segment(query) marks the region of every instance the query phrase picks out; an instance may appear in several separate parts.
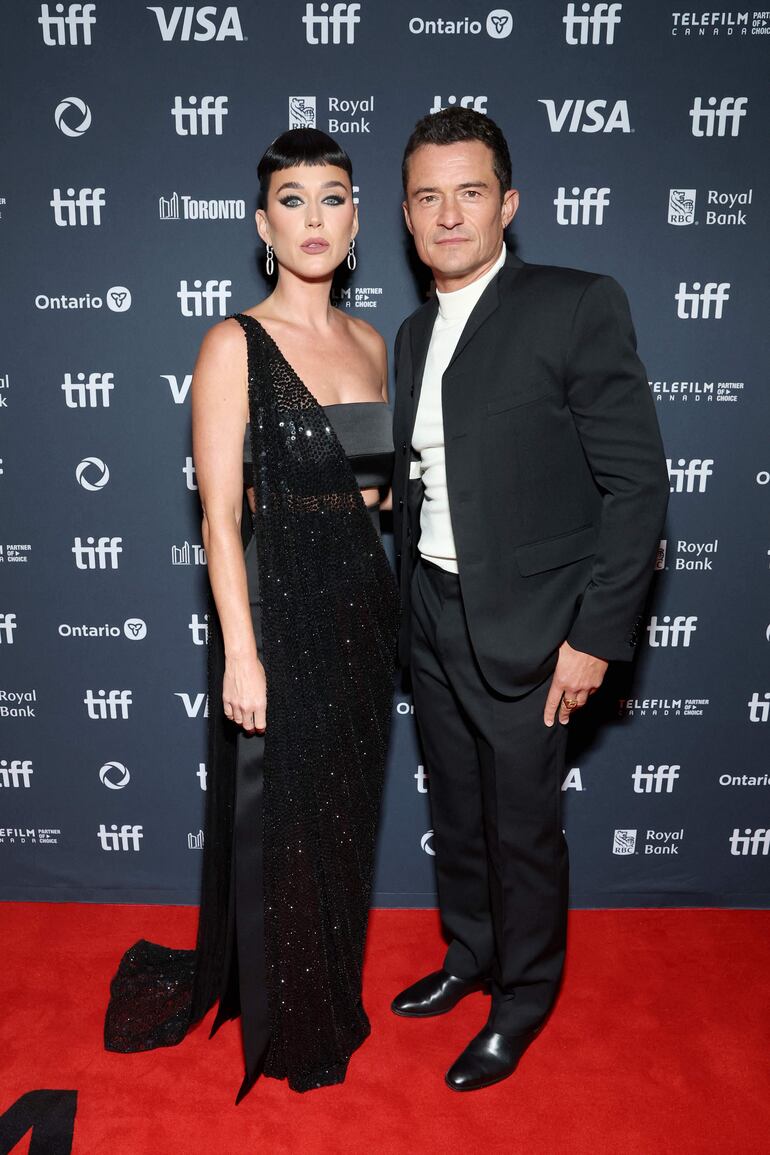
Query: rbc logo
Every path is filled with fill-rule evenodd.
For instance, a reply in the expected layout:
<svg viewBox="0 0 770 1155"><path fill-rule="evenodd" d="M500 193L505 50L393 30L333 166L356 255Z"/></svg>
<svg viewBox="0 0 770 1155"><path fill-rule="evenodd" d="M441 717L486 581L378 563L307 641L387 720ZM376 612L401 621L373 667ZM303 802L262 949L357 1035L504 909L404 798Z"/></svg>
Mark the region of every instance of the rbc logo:
<svg viewBox="0 0 770 1155"><path fill-rule="evenodd" d="M684 226L693 224L695 219L695 206L697 194L697 189L669 189L668 223L677 226Z"/></svg>
<svg viewBox="0 0 770 1155"><path fill-rule="evenodd" d="M710 282L701 287L701 282L693 282L691 291L688 291L687 283L681 281L675 297L677 304L677 316L681 319L710 319L712 303L714 307L713 319L721 319L725 302L729 299L730 282L721 283Z"/></svg>
<svg viewBox="0 0 770 1155"><path fill-rule="evenodd" d="M708 97L708 107L704 108L701 97L696 97L689 115L692 120L691 132L694 137L727 136L728 121L730 125L729 136L738 137L740 128L740 119L746 116L747 97L723 97L717 107L717 97Z"/></svg>
<svg viewBox="0 0 770 1155"><path fill-rule="evenodd" d="M731 855L737 856L756 855L768 855L770 851L770 829L744 829L743 834L735 827L729 839L731 846Z"/></svg>
<svg viewBox="0 0 770 1155"><path fill-rule="evenodd" d="M606 43L611 46L614 42L614 29L621 21L622 3L598 3L593 5L589 3L581 3L582 16L575 13L576 3L568 3L566 14L563 18L566 42L571 45L601 44L603 32Z"/></svg>
<svg viewBox="0 0 770 1155"><path fill-rule="evenodd" d="M702 493L706 491L707 480L713 473L711 467L714 463L714 459L693 459L689 461L679 458L677 467L672 467L672 459L667 459L668 479L674 483L670 485L670 492L675 493L685 492L690 493L697 492ZM697 491L695 487L697 481Z"/></svg>
<svg viewBox="0 0 770 1155"><path fill-rule="evenodd" d="M632 775L635 793L659 793L664 792L671 793L674 787L674 783L679 777L678 772L682 767L678 765L661 765L657 767L649 764L645 772L642 765L637 765Z"/></svg>
<svg viewBox="0 0 770 1155"><path fill-rule="evenodd" d="M289 129L304 128L316 128L316 108L317 102L315 96L289 96Z"/></svg>
<svg viewBox="0 0 770 1155"><path fill-rule="evenodd" d="M65 373L65 379L60 388L65 392L65 403L67 407L72 408L96 407L100 405L104 407L109 407L110 401L109 395L114 387L114 375L109 372L93 372L88 375L87 382L84 373L77 373L77 380L73 382L71 373Z"/></svg>
<svg viewBox="0 0 770 1155"><path fill-rule="evenodd" d="M610 187L587 187L583 191L578 187L573 187L571 197L566 196L566 187L562 186L557 190L557 196L553 202L557 210L556 217L558 225L602 225L604 220L604 210L609 204Z"/></svg>
<svg viewBox="0 0 770 1155"><path fill-rule="evenodd" d="M770 719L770 692L765 692L761 700L758 692L754 692L748 703L749 713L749 720L753 723L767 723Z"/></svg>
<svg viewBox="0 0 770 1155"><path fill-rule="evenodd" d="M305 14L302 18L306 33L306 42L311 45L326 45L330 43L337 45L342 44L342 29L345 29L347 44L353 44L355 39L355 25L360 23L361 3L335 3L331 5L324 1L320 6L321 15L316 15L314 3L306 3ZM332 12L328 14L331 6Z"/></svg>
<svg viewBox="0 0 770 1155"><path fill-rule="evenodd" d="M473 96L467 95L459 98L454 95L450 95L447 99L446 104L443 103L441 96L435 95L433 106L429 109L430 114L434 114L450 106L458 106L462 108L470 108L480 113L486 113L488 96Z"/></svg>
<svg viewBox="0 0 770 1155"><path fill-rule="evenodd" d="M608 133L619 130L625 133L631 133L627 100L617 100L608 112L608 101L601 99L586 101L582 99L568 99L563 101L557 113L555 100L539 98L538 102L545 106L551 132L561 132L566 125L568 133L594 133L601 132Z"/></svg>
<svg viewBox="0 0 770 1155"><path fill-rule="evenodd" d="M186 317L214 316L214 308L216 303L219 316L224 317L226 313L226 302L232 296L230 289L232 282L228 280L208 280L204 288L201 280L196 279L193 283L193 288L189 289L187 280L180 281L180 288L176 295L180 302L181 314Z"/></svg>
<svg viewBox="0 0 770 1155"><path fill-rule="evenodd" d="M615 829L613 839L612 853L619 855L627 855L634 854L636 845L637 833L637 829Z"/></svg>
<svg viewBox="0 0 770 1155"><path fill-rule="evenodd" d="M239 41L244 41L237 6L228 6L219 20L216 7L208 6L197 9L193 6L174 6L169 17L166 16L163 8L158 6L148 6L148 10L155 14L162 40L169 43L176 37L180 41L222 41L229 38ZM197 27L193 30L194 22Z"/></svg>
<svg viewBox="0 0 770 1155"><path fill-rule="evenodd" d="M698 616L677 616L672 620L667 614L659 624L657 616L652 616L647 627L649 645L654 648L663 647L689 647L692 635L697 629Z"/></svg>
<svg viewBox="0 0 770 1155"><path fill-rule="evenodd" d="M183 98L175 95L174 104L171 110L177 135L209 135L212 130L214 135L223 135L223 119L228 113L228 96L207 96L200 97L200 106L198 107L198 97L192 95L188 99L187 106L183 106Z"/></svg>
<svg viewBox="0 0 770 1155"><path fill-rule="evenodd" d="M64 4L59 3L55 5L57 15L50 15L48 3L43 3L40 9L41 14L37 21L41 26L44 45L50 46L75 45L79 44L79 29L82 29L83 45L91 45L91 29L95 22L95 4L72 3L67 6L66 14Z"/></svg>
<svg viewBox="0 0 770 1155"><path fill-rule="evenodd" d="M66 189L66 196L62 196L61 190L57 187L52 190L53 195L50 204L53 209L55 224L59 227L86 226L92 223L96 226L101 225L101 209L106 205L104 188L83 188L76 192L72 187Z"/></svg>
<svg viewBox="0 0 770 1155"><path fill-rule="evenodd" d="M17 628L16 617L16 613L0 613L0 644L13 644L13 634Z"/></svg>

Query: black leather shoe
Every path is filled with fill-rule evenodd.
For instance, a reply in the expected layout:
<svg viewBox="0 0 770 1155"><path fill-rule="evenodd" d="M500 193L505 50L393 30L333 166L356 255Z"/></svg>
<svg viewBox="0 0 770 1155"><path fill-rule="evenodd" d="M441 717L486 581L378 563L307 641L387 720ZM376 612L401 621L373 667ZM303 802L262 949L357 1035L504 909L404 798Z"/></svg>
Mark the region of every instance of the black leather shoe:
<svg viewBox="0 0 770 1155"><path fill-rule="evenodd" d="M509 1077L515 1070L521 1057L538 1032L540 1028L515 1036L504 1036L484 1027L480 1033L471 1041L446 1074L445 1081L450 1088L456 1091L472 1091L492 1085Z"/></svg>
<svg viewBox="0 0 770 1155"><path fill-rule="evenodd" d="M419 980L400 993L392 1002L391 1009L394 1014L405 1017L431 1017L443 1014L451 1010L466 996L485 987L486 983L482 980L467 981L457 978L442 969Z"/></svg>

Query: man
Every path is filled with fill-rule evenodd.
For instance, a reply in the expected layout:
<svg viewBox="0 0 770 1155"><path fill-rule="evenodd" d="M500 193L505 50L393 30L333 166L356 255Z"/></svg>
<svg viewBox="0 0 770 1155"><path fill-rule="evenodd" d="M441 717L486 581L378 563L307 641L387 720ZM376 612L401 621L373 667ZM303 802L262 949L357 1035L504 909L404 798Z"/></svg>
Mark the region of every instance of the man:
<svg viewBox="0 0 770 1155"><path fill-rule="evenodd" d="M403 168L406 222L420 258L432 271L438 295L403 322L396 344L394 524L404 618L399 653L411 671L416 716L429 776L440 910L450 943L442 967L399 994L391 1006L398 1015L422 1017L446 1013L471 991L491 988L490 1019L445 1075L448 1086L459 1091L479 1089L508 1077L549 1013L558 989L565 954L569 864L559 816L567 721L601 684L609 661L632 659L666 506L669 485L656 419L623 290L610 278L571 269L530 265L506 253L503 236L518 207L506 141L494 121L471 110L451 108L420 120L406 146Z"/></svg>

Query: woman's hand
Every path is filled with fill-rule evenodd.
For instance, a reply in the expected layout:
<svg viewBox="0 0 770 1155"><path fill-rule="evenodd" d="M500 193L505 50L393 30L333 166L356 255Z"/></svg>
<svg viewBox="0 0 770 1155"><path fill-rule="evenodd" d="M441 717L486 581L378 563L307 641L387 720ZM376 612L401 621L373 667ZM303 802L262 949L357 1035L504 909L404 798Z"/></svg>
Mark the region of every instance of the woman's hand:
<svg viewBox="0 0 770 1155"><path fill-rule="evenodd" d="M223 705L225 715L248 733L264 732L266 725L266 680L264 668L256 654L226 659L223 683Z"/></svg>

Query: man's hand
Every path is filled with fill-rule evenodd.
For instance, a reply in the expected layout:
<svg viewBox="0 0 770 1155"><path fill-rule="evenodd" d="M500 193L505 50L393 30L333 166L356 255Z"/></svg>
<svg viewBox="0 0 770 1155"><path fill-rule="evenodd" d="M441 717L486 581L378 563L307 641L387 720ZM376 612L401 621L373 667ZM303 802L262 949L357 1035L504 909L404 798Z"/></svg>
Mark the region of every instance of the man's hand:
<svg viewBox="0 0 770 1155"><path fill-rule="evenodd" d="M565 641L560 647L558 660L545 706L544 721L547 726L552 726L558 710L560 724L566 724L569 720L570 714L576 709L584 706L589 696L600 687L608 666L606 661L574 649Z"/></svg>

